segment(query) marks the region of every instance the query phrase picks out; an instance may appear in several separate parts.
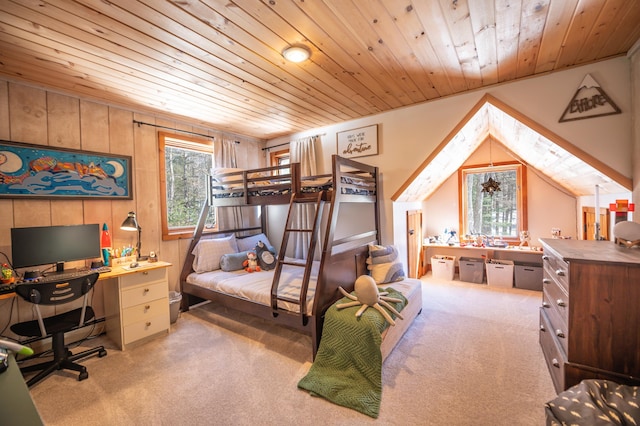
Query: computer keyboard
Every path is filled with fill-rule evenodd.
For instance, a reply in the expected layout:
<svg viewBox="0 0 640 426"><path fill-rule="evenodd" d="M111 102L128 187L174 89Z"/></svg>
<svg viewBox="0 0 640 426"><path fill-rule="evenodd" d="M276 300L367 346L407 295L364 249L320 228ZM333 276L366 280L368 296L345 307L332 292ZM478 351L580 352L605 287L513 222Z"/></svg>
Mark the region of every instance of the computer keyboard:
<svg viewBox="0 0 640 426"><path fill-rule="evenodd" d="M89 275L95 271L87 269L79 269L71 271L57 273L51 273L38 278L37 281L41 283L46 282L62 281L71 280L75 278L78 278Z"/></svg>
<svg viewBox="0 0 640 426"><path fill-rule="evenodd" d="M91 269L90 272L95 272L104 273L111 272L111 267L107 266L102 266L100 267Z"/></svg>
<svg viewBox="0 0 640 426"><path fill-rule="evenodd" d="M0 295L3 294L12 293L16 290L15 289L16 284L14 283L3 284L5 283L1 284L0 285Z"/></svg>

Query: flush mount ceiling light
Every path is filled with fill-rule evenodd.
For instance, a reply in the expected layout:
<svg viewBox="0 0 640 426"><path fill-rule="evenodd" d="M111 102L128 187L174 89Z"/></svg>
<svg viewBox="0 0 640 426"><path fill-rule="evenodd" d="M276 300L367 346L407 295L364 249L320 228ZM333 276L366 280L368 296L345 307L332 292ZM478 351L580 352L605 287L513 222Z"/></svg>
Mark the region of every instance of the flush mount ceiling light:
<svg viewBox="0 0 640 426"><path fill-rule="evenodd" d="M311 52L307 47L299 45L294 45L296 46L291 46L285 49L282 53L283 57L289 61L296 63L302 62L306 60L310 57Z"/></svg>

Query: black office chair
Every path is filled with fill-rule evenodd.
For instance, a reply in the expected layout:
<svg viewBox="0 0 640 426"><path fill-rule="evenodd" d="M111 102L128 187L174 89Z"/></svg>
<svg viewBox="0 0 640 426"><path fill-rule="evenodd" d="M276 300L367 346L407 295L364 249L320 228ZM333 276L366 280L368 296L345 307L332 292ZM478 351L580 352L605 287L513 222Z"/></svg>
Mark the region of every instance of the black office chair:
<svg viewBox="0 0 640 426"><path fill-rule="evenodd" d="M27 386L32 386L56 370L67 369L79 372L78 381L88 378L88 373L86 367L74 362L97 353L100 358L108 354L102 345L73 355L65 345L64 338L65 333L82 326L87 322L93 319L95 315L92 307L88 305L88 297L98 278L99 273L93 273L68 280L58 280L51 282L21 283L17 285L15 290L18 295L27 301L34 304L36 309L37 319L14 324L10 328L15 334L25 337L52 337L53 360L33 365L21 366L22 373L41 371L27 382ZM43 318L40 309L39 305L59 305L71 302L84 296L83 306L51 317Z"/></svg>

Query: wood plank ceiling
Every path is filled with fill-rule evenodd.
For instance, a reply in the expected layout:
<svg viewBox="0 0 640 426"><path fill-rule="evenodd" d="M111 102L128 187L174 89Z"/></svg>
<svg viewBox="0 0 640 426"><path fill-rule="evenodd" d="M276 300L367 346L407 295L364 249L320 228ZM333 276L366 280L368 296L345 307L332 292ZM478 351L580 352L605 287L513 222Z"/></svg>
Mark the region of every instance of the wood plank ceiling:
<svg viewBox="0 0 640 426"><path fill-rule="evenodd" d="M1 0L0 5L0 74L8 79L140 111L159 114L206 127L266 139L394 109L482 87L625 54L640 37L640 1L634 0L203 0ZM302 43L312 51L310 60L297 64L286 62L281 54L285 47Z"/></svg>

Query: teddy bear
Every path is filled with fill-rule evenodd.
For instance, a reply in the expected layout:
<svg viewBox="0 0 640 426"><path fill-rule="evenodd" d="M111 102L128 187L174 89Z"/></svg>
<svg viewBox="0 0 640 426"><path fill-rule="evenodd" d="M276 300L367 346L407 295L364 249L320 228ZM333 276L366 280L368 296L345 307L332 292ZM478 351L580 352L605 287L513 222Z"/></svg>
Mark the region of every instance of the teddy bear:
<svg viewBox="0 0 640 426"><path fill-rule="evenodd" d="M248 251L250 252L247 252L247 258L243 263L243 264L245 271L250 272L260 272L261 270L260 266L258 264L256 253L252 251Z"/></svg>

